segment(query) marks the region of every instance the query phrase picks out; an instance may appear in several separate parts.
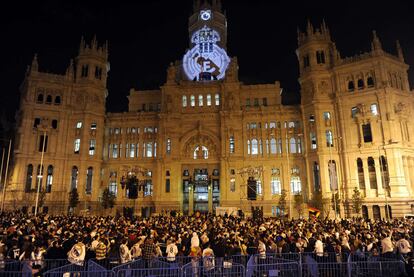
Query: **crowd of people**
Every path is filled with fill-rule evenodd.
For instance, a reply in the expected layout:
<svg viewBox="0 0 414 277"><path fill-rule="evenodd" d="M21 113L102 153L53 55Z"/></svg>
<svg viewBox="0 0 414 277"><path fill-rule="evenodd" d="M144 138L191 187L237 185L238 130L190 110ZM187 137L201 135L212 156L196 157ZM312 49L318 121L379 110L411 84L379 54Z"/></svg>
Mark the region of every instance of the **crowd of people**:
<svg viewBox="0 0 414 277"><path fill-rule="evenodd" d="M336 221L329 219L299 219L283 220L279 218L251 218L203 214L188 216L164 214L145 218L107 217L55 216L44 214L36 217L17 212L2 213L0 219L0 261L11 259L30 262L31 266L41 266L44 261L50 259L64 259L76 264L92 258L98 261L117 259L123 264L139 257L148 262L157 257L163 257L168 262L174 262L177 256L204 257L230 257L236 255L244 256L254 254L264 257L268 253L286 253L313 252L318 257L323 257L327 253L335 253L334 258L339 260L343 253L369 253L374 256L392 257L397 254L408 256L412 255L414 236L414 221L410 219L395 219L388 221L365 220L361 218L345 219Z"/></svg>

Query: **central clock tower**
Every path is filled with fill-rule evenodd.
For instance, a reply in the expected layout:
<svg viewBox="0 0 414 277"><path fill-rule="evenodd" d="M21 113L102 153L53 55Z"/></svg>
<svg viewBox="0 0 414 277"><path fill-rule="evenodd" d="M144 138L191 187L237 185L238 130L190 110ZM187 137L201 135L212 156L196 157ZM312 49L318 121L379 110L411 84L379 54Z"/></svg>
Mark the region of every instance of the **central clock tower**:
<svg viewBox="0 0 414 277"><path fill-rule="evenodd" d="M183 67L185 74L189 80L198 81L206 81L219 80L224 78L227 67L230 62L230 58L226 54L227 30L227 24L226 19L221 10L221 2L218 0L214 0L211 2L205 1L201 4L199 0L194 2L194 10L192 15L189 19L189 38L190 48L183 57Z"/></svg>

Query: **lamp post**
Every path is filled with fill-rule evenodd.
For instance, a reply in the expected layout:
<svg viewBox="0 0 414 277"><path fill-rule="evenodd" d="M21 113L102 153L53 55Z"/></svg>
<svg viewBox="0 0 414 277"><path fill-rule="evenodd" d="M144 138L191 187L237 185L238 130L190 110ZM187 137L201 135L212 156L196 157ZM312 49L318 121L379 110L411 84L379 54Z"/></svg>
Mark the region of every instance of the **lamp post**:
<svg viewBox="0 0 414 277"><path fill-rule="evenodd" d="M8 177L8 171L10 156L12 140L11 139L9 140L8 153L6 165L5 176L3 185L2 200L1 212L3 212L4 208L5 200L5 196L6 188ZM3 148L3 154L1 168L0 180L1 182L1 177L3 166L3 161L5 148Z"/></svg>
<svg viewBox="0 0 414 277"><path fill-rule="evenodd" d="M336 163L333 163L332 156L332 148L334 145L333 143L335 139L338 140L343 138L341 137L334 138L332 133L331 138L328 145L329 149L329 155L330 159L328 163L329 172L331 189L333 190L333 194L335 215L335 219L337 219L338 212L337 209L336 191L340 191L338 189L338 184L336 170Z"/></svg>
<svg viewBox="0 0 414 277"><path fill-rule="evenodd" d="M41 185L41 183L43 176L43 164L45 148L46 140L46 132L44 129L43 134L43 139L42 146L41 159L39 171L38 180L36 198L35 207L35 211L34 215L35 217L37 216L38 208L39 197Z"/></svg>
<svg viewBox="0 0 414 277"><path fill-rule="evenodd" d="M387 145L398 144L398 142L392 141L391 141L387 144L383 144L379 146L378 145L379 162L380 166L380 170L382 185L385 191L384 193L385 201L385 216L387 221L389 218L389 213L388 196L389 190L390 188L388 184L386 184L384 174L384 172L382 160L381 151L380 152L381 147L382 147L384 151L384 155L386 156L385 147Z"/></svg>

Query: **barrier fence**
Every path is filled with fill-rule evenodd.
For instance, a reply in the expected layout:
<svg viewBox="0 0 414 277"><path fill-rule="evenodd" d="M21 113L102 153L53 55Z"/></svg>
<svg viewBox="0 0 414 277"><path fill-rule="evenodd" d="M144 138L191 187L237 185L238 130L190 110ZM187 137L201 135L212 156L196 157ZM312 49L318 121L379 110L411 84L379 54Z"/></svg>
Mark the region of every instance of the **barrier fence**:
<svg viewBox="0 0 414 277"><path fill-rule="evenodd" d="M315 277L320 276L338 277L365 276L371 277L382 276L406 276L406 265L399 255L373 256L362 253L344 254L338 255L334 253L268 253L264 255L252 255L248 256L238 255L220 258L216 257L198 258L179 256L172 260L165 257L161 257L150 260L139 259L122 264L117 260L111 259L99 260L91 259L86 263L72 264L65 260L26 261L5 260L1 263L5 266L0 268L0 277L27 277L32 276L32 272L37 273L36 276L55 277L75 276L80 277L86 276L93 277L126 277L139 276L183 277L193 276L197 277L208 276L226 277L287 276Z"/></svg>

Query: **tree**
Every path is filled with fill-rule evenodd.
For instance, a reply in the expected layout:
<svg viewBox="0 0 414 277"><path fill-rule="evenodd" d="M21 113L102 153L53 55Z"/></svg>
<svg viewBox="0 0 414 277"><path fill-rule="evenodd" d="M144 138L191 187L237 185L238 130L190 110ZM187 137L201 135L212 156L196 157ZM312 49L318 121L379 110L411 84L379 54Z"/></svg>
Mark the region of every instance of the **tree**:
<svg viewBox="0 0 414 277"><path fill-rule="evenodd" d="M287 193L285 189L283 189L282 188L281 193L279 200L278 205L283 216L285 216L286 203Z"/></svg>
<svg viewBox="0 0 414 277"><path fill-rule="evenodd" d="M352 208L354 213L359 214L361 211L363 201L364 197L363 196L357 187L355 187L353 191L352 200Z"/></svg>
<svg viewBox="0 0 414 277"><path fill-rule="evenodd" d="M71 211L78 205L80 201L79 200L79 195L77 189L78 188L72 188L72 189L69 193L69 207Z"/></svg>
<svg viewBox="0 0 414 277"><path fill-rule="evenodd" d="M109 188L106 188L103 192L102 197L101 204L104 209L113 208L115 204L115 201L116 197L114 193L109 190Z"/></svg>
<svg viewBox="0 0 414 277"><path fill-rule="evenodd" d="M303 215L303 207L304 199L302 194L298 194L294 195L294 197L295 208L298 212L299 216L302 217Z"/></svg>
<svg viewBox="0 0 414 277"><path fill-rule="evenodd" d="M339 214L340 214L340 206L341 200L339 196L339 193L338 192L334 192L336 193L332 194L331 201L331 206L334 211L335 211L335 205L336 207L336 213Z"/></svg>

